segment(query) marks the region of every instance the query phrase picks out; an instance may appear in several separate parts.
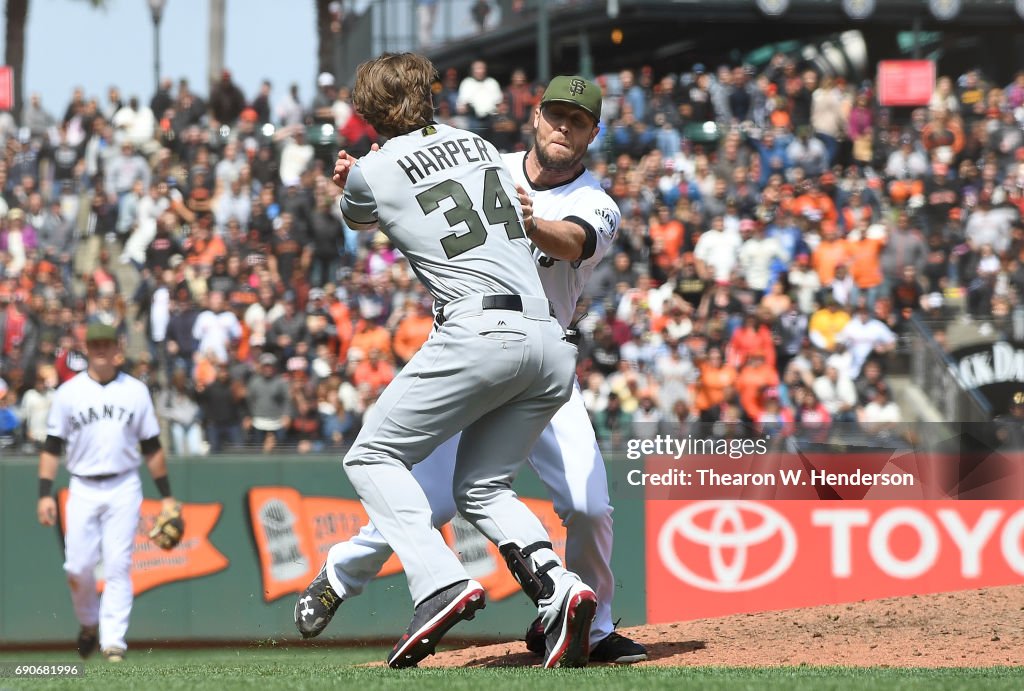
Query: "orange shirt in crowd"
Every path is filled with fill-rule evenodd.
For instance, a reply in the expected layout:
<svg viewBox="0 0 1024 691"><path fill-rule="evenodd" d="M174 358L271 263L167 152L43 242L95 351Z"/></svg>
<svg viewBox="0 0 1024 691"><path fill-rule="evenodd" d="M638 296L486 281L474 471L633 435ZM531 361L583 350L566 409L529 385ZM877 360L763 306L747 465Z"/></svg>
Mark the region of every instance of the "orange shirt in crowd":
<svg viewBox="0 0 1024 691"><path fill-rule="evenodd" d="M649 234L652 241L660 240L664 257L669 265L675 264L680 256L684 241L685 229L682 223L676 219L671 219L663 224L653 220L649 226Z"/></svg>
<svg viewBox="0 0 1024 691"><path fill-rule="evenodd" d="M859 227L861 222L866 220L869 225L873 221L874 215L870 206L864 205L856 207L848 206L843 208L842 212L842 216L844 227L848 231L853 229Z"/></svg>
<svg viewBox="0 0 1024 691"><path fill-rule="evenodd" d="M209 358L200 356L197 360L194 370L193 381L198 386L206 387L213 383L216 379L216 365L215 361Z"/></svg>
<svg viewBox="0 0 1024 691"><path fill-rule="evenodd" d="M807 211L814 212L824 221L832 223L838 223L838 212L832 199L825 194L819 191L806 193L795 198L791 207L791 211L796 215L805 215Z"/></svg>
<svg viewBox="0 0 1024 691"><path fill-rule="evenodd" d="M742 408L751 419L758 420L763 410L763 403L761 395L762 389L767 386L778 386L779 378L774 366L770 366L763 361L759 364L751 364L744 367L740 371L736 380L735 385Z"/></svg>
<svg viewBox="0 0 1024 691"><path fill-rule="evenodd" d="M217 235L213 235L209 239L204 241L195 239L187 251L187 263L200 266L212 266L215 259L219 256L227 256L228 252L222 238Z"/></svg>
<svg viewBox="0 0 1024 691"><path fill-rule="evenodd" d="M734 331L728 346L728 360L730 365L737 368L743 365L751 354L756 353L762 354L770 366L774 367L776 363L776 357L774 343L771 331L767 326L762 324L759 328L750 328L745 325L738 328Z"/></svg>
<svg viewBox="0 0 1024 691"><path fill-rule="evenodd" d="M433 328L434 320L429 314L409 314L400 321L395 332L393 343L393 350L397 358L403 363L408 362L429 337Z"/></svg>
<svg viewBox="0 0 1024 691"><path fill-rule="evenodd" d="M389 363L383 360L373 360L368 358L362 360L356 367L352 375L352 383L357 387L367 383L378 394L395 378L395 368Z"/></svg>
<svg viewBox="0 0 1024 691"><path fill-rule="evenodd" d="M849 249L847 243L844 239L827 240L823 238L812 254L812 266L817 272L822 286L830 286L834 280L837 266L849 261Z"/></svg>
<svg viewBox="0 0 1024 691"><path fill-rule="evenodd" d="M883 279L880 256L885 242L879 238L871 238L863 237L859 241L847 243L851 262L850 269L851 275L858 288L867 289L882 285Z"/></svg>
<svg viewBox="0 0 1024 691"><path fill-rule="evenodd" d="M332 298L333 302L327 305L328 312L336 328L336 334L337 349L339 360L344 361L347 357L347 353L350 346L353 335L353 327L349 308L343 301Z"/></svg>
<svg viewBox="0 0 1024 691"><path fill-rule="evenodd" d="M393 355L391 345L391 337L388 331L382 326L360 319L351 340L350 348L357 348L362 351L364 357L369 354L372 349L378 349L386 360L393 360Z"/></svg>
<svg viewBox="0 0 1024 691"><path fill-rule="evenodd" d="M724 400L725 390L735 382L737 375L735 368L726 364L716 368L706 361L700 367L700 379L697 387L696 406L698 410L703 411L721 404Z"/></svg>

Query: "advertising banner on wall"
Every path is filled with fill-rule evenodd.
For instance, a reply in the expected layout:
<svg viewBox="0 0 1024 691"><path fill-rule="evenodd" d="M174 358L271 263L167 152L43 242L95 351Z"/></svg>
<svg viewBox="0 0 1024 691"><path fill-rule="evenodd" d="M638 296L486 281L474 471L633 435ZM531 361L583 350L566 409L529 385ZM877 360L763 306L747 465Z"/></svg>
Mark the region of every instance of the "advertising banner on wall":
<svg viewBox="0 0 1024 691"><path fill-rule="evenodd" d="M646 506L647 622L662 623L734 614L841 603L905 595L942 592L1024 583L1024 501L754 501L720 499L691 501L651 500Z"/></svg>
<svg viewBox="0 0 1024 691"><path fill-rule="evenodd" d="M158 586L171 582L192 579L218 572L228 568L229 560L210 542L210 535L220 517L223 507L220 503L199 504L183 503L182 515L185 525L185 532L181 543L171 550L163 550L156 546L148 536L160 513L161 501L147 498L142 503L139 520L133 544L131 574L133 591L136 596ZM63 488L58 495L62 533L66 534L66 505L69 490ZM103 589L103 581L101 576L97 577L99 591ZM97 570L102 574L102 563Z"/></svg>
<svg viewBox="0 0 1024 691"><path fill-rule="evenodd" d="M331 547L356 535L369 519L359 500L303 495L293 488L284 486L264 486L250 489L248 495L249 518L261 568L265 601L270 602L286 595L301 592L320 570ZM496 547L465 520L457 518L442 528L442 535L463 562L469 575L483 585L491 601L503 599L519 591L519 586L512 577ZM564 558L565 532L549 501L523 498L523 502L538 516L551 537L556 552ZM377 576L387 576L402 572L402 566L397 556L392 555Z"/></svg>

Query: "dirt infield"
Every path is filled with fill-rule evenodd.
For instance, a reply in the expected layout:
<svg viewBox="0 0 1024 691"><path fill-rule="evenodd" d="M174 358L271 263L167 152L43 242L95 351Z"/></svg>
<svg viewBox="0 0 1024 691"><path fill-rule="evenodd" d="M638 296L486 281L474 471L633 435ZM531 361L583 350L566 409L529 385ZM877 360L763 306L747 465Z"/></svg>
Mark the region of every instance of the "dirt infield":
<svg viewBox="0 0 1024 691"><path fill-rule="evenodd" d="M652 658L643 665L685 666L698 665L750 666L759 665L832 665L909 667L979 667L1024 664L1024 585L953 593L907 597L699 620L685 623L641 626L621 631L648 646ZM528 653L521 641L442 652L421 662L421 667L497 667L538 665L538 659Z"/></svg>

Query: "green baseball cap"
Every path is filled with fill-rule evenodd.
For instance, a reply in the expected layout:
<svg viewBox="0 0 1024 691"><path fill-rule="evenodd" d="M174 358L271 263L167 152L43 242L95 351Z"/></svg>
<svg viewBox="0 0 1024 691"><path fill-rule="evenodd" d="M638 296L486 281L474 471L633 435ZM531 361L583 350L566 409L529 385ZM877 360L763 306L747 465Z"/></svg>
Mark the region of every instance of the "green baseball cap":
<svg viewBox="0 0 1024 691"><path fill-rule="evenodd" d="M588 112L596 121L600 122L602 99L601 88L596 84L579 76L557 76L551 80L541 99L541 105L550 102L560 102L573 104Z"/></svg>
<svg viewBox="0 0 1024 691"><path fill-rule="evenodd" d="M86 343L105 341L117 341L117 331L115 327L105 324L96 322L88 325L86 333Z"/></svg>

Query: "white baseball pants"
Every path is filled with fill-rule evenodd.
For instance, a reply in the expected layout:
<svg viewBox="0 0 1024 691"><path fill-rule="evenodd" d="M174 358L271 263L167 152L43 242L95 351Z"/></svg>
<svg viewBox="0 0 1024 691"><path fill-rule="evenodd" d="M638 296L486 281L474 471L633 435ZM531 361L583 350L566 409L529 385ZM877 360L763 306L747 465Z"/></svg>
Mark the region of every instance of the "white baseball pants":
<svg viewBox="0 0 1024 691"><path fill-rule="evenodd" d="M129 472L109 480L94 480L72 477L66 509L65 561L64 566L77 619L82 626L99 625L100 648L127 648L126 637L133 600L133 589L130 575L133 543L139 521L142 498L141 483L137 472ZM98 596L95 569L102 559L105 584L102 597Z"/></svg>

